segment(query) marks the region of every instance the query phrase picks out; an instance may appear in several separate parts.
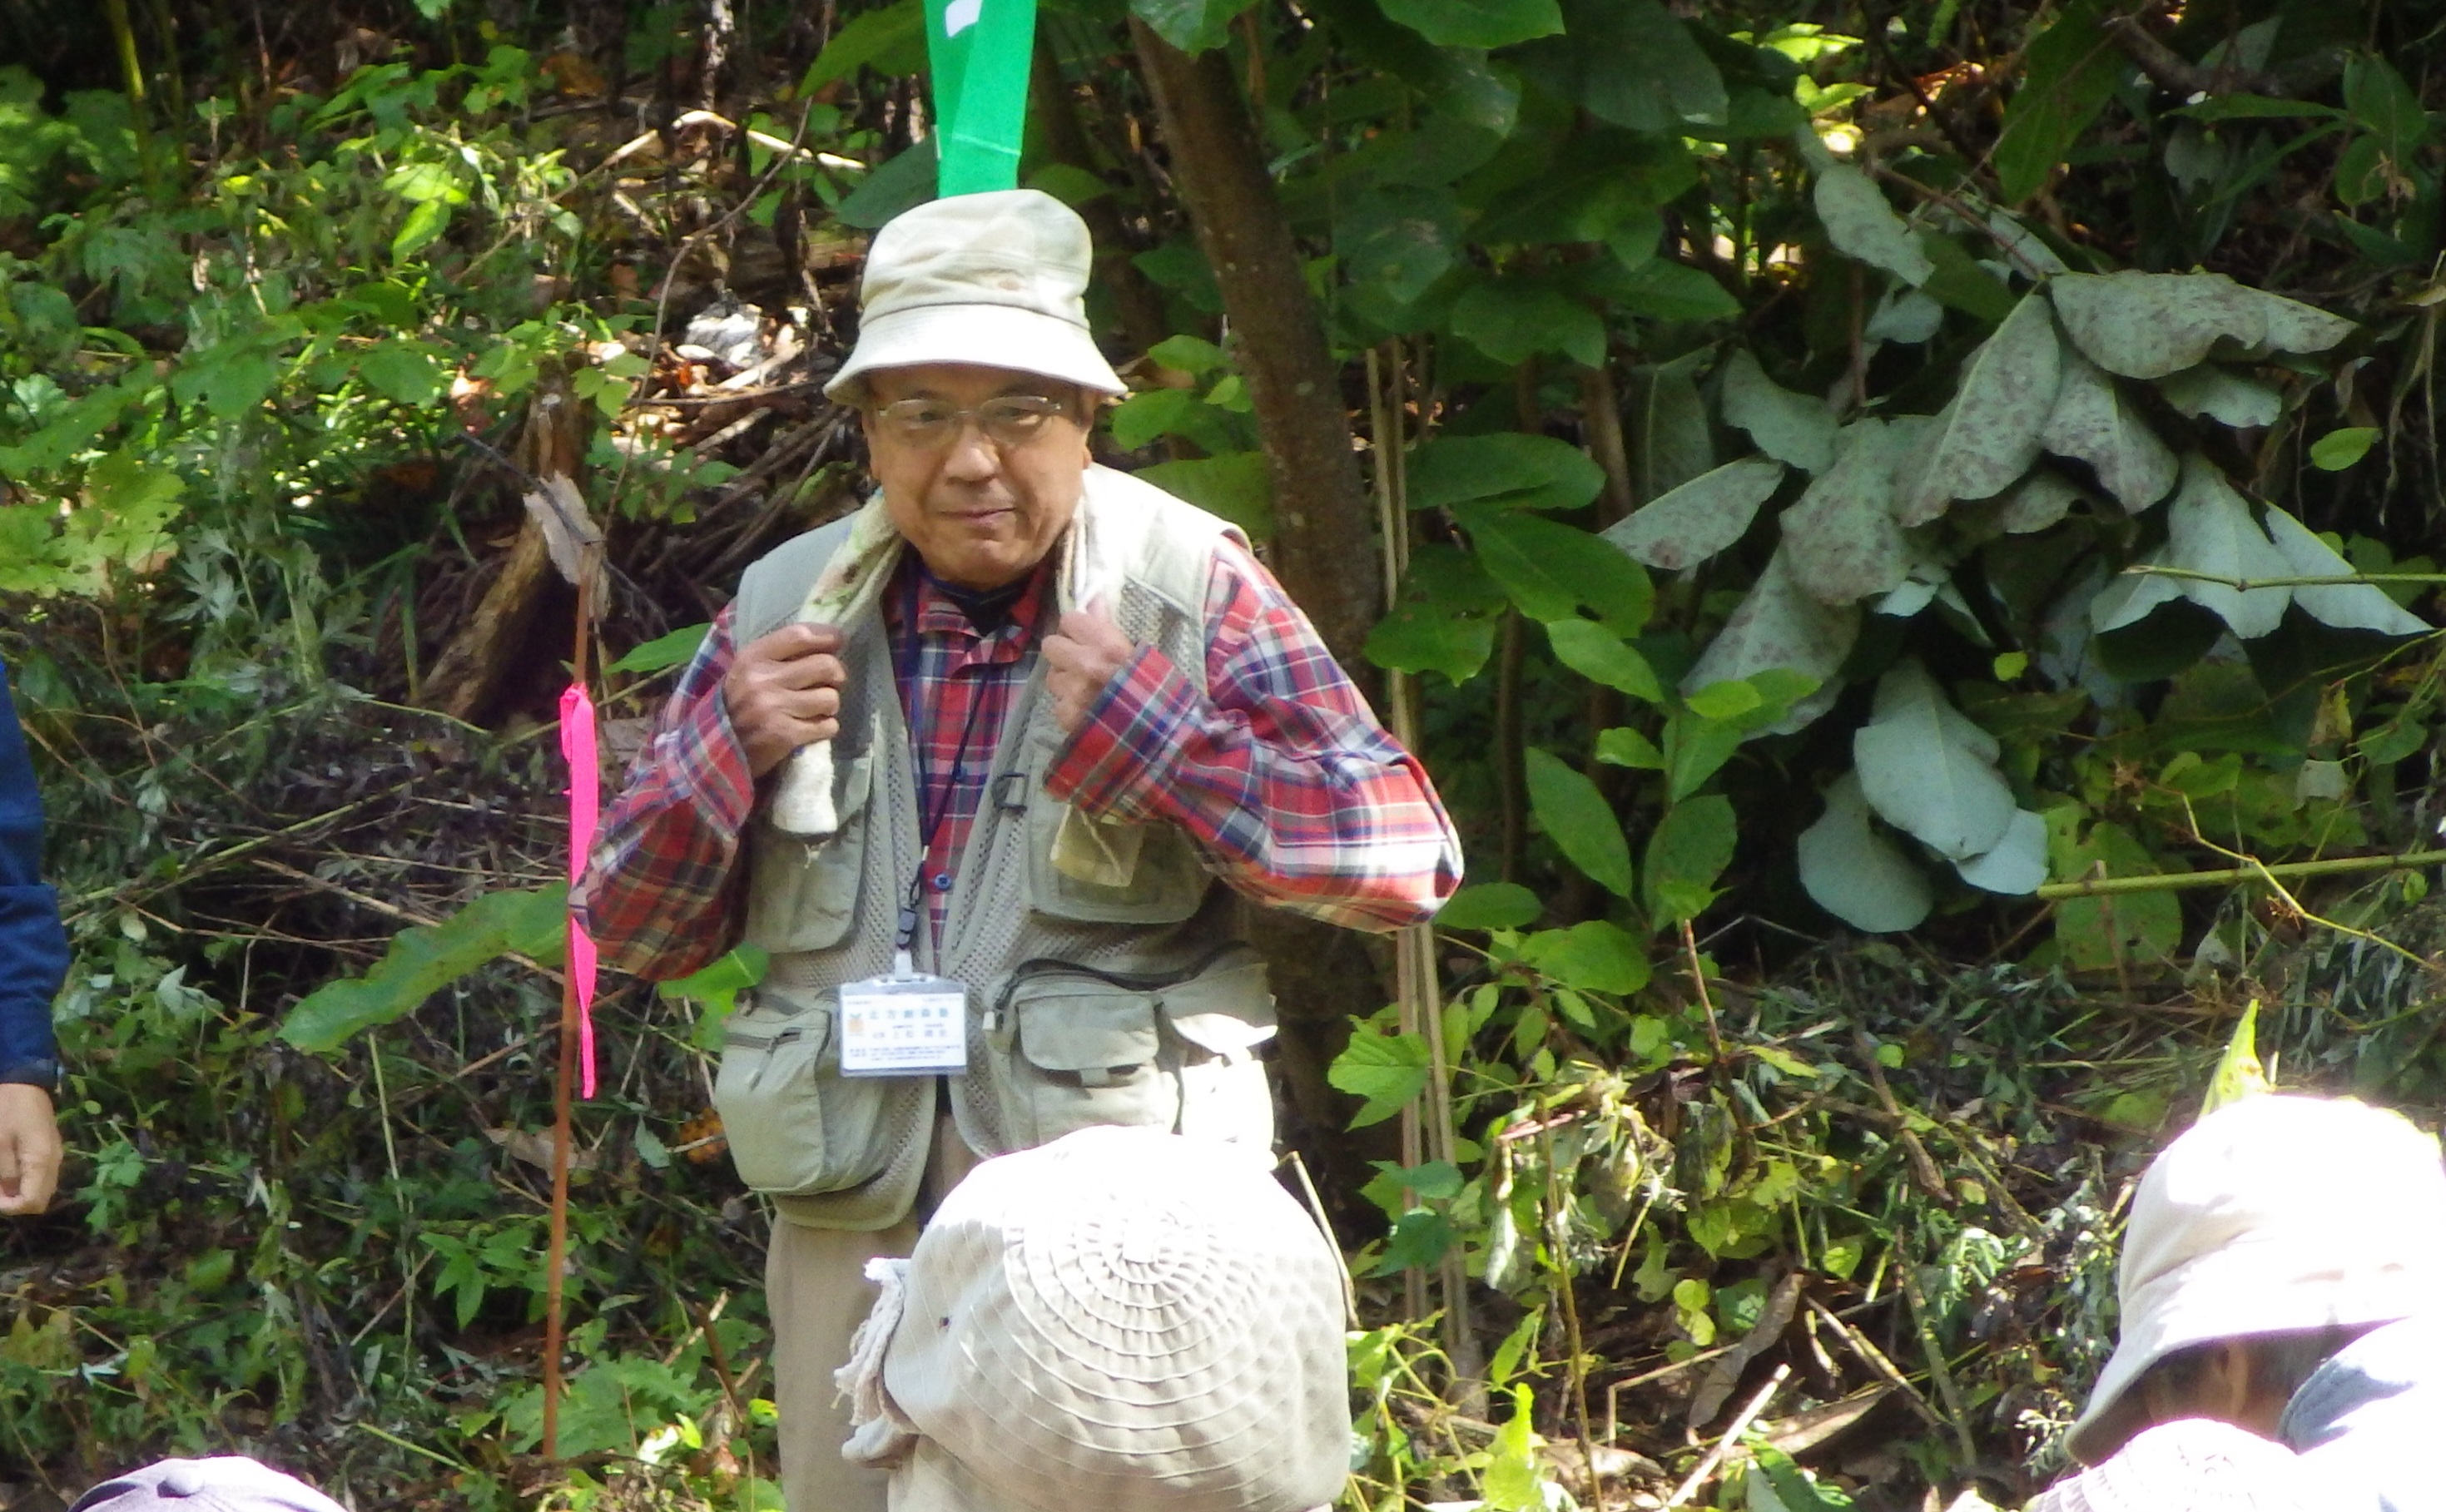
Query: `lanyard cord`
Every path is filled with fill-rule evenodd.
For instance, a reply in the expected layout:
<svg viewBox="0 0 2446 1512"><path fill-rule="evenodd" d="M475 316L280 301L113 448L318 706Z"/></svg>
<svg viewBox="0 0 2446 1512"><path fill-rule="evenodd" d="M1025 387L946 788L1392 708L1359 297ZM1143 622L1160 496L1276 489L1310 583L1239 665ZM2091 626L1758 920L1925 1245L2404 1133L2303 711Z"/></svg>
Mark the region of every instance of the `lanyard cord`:
<svg viewBox="0 0 2446 1512"><path fill-rule="evenodd" d="M984 688L974 691L962 729L950 774L931 816L925 815L923 783L920 792L921 824L921 851L902 901L895 930L895 974L907 974L902 963L913 949L924 891L926 863L941 834L965 777L967 759L987 698ZM914 667L907 669L913 692L918 692Z"/></svg>

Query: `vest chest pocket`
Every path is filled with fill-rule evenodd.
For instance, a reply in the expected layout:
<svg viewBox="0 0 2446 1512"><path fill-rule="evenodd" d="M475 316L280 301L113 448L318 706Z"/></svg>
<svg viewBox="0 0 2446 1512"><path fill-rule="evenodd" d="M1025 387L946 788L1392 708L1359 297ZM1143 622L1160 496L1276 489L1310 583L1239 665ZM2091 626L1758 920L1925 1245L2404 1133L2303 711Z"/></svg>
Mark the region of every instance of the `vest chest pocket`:
<svg viewBox="0 0 2446 1512"><path fill-rule="evenodd" d="M843 942L855 922L868 840L875 756L871 749L846 762L837 809L839 828L827 839L811 842L778 831L761 811L750 827L747 906L743 939L778 955L828 949Z"/></svg>
<svg viewBox="0 0 2446 1512"><path fill-rule="evenodd" d="M1170 823L1131 824L1099 819L1045 796L1039 788L1032 797L1027 820L1031 906L1053 917L1090 923L1154 925L1182 922L1195 915L1212 881L1188 835Z"/></svg>
<svg viewBox="0 0 2446 1512"><path fill-rule="evenodd" d="M1028 962L1014 976L990 1021L990 1038L1006 1054L1025 1144L1042 1144L1084 1127L1110 1125L1159 1127L1189 1135L1270 1148L1273 1125L1270 1086L1256 1052L1276 1031L1262 962L1243 947L1234 947L1184 974L1127 975L1047 961Z"/></svg>
<svg viewBox="0 0 2446 1512"><path fill-rule="evenodd" d="M752 1189L774 1195L807 1196L856 1187L879 1174L890 1161L896 1132L887 1120L889 1079L841 1077L835 1036L836 1002L829 992L806 1000L761 990L755 1003L730 1020L713 1097L740 1177Z"/></svg>

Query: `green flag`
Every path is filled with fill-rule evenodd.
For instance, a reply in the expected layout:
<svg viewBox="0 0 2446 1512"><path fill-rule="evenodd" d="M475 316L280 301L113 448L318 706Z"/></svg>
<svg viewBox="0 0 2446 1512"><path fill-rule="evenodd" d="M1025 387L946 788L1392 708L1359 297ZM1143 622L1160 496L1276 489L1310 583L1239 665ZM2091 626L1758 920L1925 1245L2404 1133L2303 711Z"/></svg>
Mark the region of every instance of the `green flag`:
<svg viewBox="0 0 2446 1512"><path fill-rule="evenodd" d="M1024 130L1035 17L1035 0L925 0L939 157L936 188L942 196L1015 188Z"/></svg>

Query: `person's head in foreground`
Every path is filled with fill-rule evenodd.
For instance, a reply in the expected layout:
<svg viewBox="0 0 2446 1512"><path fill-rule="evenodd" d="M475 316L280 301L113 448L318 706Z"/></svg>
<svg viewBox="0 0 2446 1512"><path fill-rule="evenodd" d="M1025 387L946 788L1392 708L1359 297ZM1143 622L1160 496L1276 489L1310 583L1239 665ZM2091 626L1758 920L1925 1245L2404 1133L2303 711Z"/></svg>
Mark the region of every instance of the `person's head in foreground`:
<svg viewBox="0 0 2446 1512"><path fill-rule="evenodd" d="M2346 1099L2261 1094L2209 1112L2167 1148L2145 1173L2133 1204L2118 1271L2121 1337L2067 1444L2078 1460L2099 1466L2145 1429L2188 1419L2210 1419L2272 1440L2294 1393L2337 1353L2374 1328L2446 1305L2446 1177L2437 1142L2398 1114Z"/></svg>
<svg viewBox="0 0 2446 1512"><path fill-rule="evenodd" d="M346 1512L337 1503L295 1479L251 1459L236 1455L199 1459L168 1459L94 1485L69 1508L69 1512Z"/></svg>
<svg viewBox="0 0 2446 1512"><path fill-rule="evenodd" d="M1090 335L1082 299L1091 270L1090 233L1075 212L1041 191L1012 190L940 199L907 211L878 231L866 259L859 334L854 350L825 388L829 397L858 409L891 519L937 578L956 588L985 591L1018 580L1044 559L1078 510L1095 405L1127 390Z"/></svg>
<svg viewBox="0 0 2446 1512"><path fill-rule="evenodd" d="M1144 1128L1097 1127L982 1164L945 1199L906 1262L876 1262L887 1289L841 1380L857 1403L858 1430L843 1453L863 1463L893 1465L893 1512L1305 1512L1334 1501L1345 1479L1349 1428L1341 1261L1315 1223L1246 1149ZM879 1269L905 1264L905 1281Z"/></svg>

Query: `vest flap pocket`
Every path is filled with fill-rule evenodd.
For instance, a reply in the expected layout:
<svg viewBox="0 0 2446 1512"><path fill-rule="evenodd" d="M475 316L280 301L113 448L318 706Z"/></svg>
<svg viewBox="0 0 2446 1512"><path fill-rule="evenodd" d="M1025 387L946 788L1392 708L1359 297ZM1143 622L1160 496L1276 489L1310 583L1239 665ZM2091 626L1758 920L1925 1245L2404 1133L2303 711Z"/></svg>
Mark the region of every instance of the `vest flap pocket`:
<svg viewBox="0 0 2446 1512"><path fill-rule="evenodd" d="M839 827L829 838L813 842L777 831L762 812L751 824L745 941L779 955L831 948L845 939L854 922L864 866L875 757L872 748L840 765Z"/></svg>
<svg viewBox="0 0 2446 1512"><path fill-rule="evenodd" d="M1156 1061L1160 1044L1155 1015L1155 999L1150 994L1120 987L1088 978L1060 977L1021 985L1011 996L1020 1051L1028 1063L1041 1070L1098 1078Z"/></svg>
<svg viewBox="0 0 2446 1512"><path fill-rule="evenodd" d="M836 999L828 993L807 999L760 990L756 1005L734 1016L727 1029L713 1099L742 1181L752 1189L774 1195L804 1196L842 1190L870 1181L888 1165L895 1141L880 1081L841 1078L835 1043Z"/></svg>
<svg viewBox="0 0 2446 1512"><path fill-rule="evenodd" d="M1245 1057L1276 1035L1277 1025L1273 999L1267 987L1264 962L1256 957L1236 953L1191 980L1161 990L1158 1002L1165 1019L1185 1041L1211 1054L1232 1058Z"/></svg>

